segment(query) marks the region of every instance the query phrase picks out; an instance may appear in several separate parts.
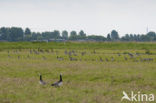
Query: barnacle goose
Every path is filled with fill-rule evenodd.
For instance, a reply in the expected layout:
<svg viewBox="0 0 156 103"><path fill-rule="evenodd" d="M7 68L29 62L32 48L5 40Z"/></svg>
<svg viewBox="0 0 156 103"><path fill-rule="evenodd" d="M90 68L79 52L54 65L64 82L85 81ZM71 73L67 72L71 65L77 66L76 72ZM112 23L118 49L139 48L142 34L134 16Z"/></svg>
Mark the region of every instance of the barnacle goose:
<svg viewBox="0 0 156 103"><path fill-rule="evenodd" d="M40 74L39 73L40 79L39 83L42 85L45 85L46 83L46 82L42 80L42 75Z"/></svg>
<svg viewBox="0 0 156 103"><path fill-rule="evenodd" d="M53 86L58 87L62 85L63 81L62 78L62 74L60 74L60 80L50 85Z"/></svg>

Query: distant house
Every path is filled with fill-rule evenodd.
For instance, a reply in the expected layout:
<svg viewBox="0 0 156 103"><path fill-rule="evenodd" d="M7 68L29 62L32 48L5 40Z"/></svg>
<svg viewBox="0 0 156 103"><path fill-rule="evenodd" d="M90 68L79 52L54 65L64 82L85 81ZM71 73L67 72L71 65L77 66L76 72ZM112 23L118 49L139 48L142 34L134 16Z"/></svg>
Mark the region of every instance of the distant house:
<svg viewBox="0 0 156 103"><path fill-rule="evenodd" d="M31 42L48 42L48 40L31 40Z"/></svg>
<svg viewBox="0 0 156 103"><path fill-rule="evenodd" d="M0 40L0 42L9 42L6 40Z"/></svg>
<svg viewBox="0 0 156 103"><path fill-rule="evenodd" d="M53 42L51 41L58 42L65 42L67 40L63 39L49 39L48 42Z"/></svg>

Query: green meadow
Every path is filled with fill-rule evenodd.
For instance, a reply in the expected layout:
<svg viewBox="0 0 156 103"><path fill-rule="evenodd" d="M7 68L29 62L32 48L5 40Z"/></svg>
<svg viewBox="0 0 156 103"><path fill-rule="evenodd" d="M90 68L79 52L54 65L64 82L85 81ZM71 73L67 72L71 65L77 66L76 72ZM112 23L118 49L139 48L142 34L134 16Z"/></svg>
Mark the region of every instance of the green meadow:
<svg viewBox="0 0 156 103"><path fill-rule="evenodd" d="M60 43L52 42L48 43L40 42L1 42L0 45L0 103L132 103L132 102L125 100L121 101L122 96L123 96L122 92L124 91L130 95L131 91L133 91L137 94L139 92L143 94L152 94L156 95L156 43L144 43L130 42L126 43L116 42L108 42L104 43L100 42L70 42ZM51 84L59 80L60 73L62 73L63 79L63 85L59 87L52 87ZM48 84L44 85L39 84L39 74L42 74L44 80ZM140 102L134 102L133 103L150 103L147 101ZM151 103L155 103L156 99L154 102L149 102Z"/></svg>

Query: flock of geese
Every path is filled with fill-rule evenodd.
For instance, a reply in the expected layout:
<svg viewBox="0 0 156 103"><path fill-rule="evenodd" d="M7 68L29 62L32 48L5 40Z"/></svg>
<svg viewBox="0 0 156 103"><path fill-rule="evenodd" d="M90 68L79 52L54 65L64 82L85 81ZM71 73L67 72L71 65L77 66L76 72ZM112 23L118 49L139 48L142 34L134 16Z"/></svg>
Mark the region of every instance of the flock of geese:
<svg viewBox="0 0 156 103"><path fill-rule="evenodd" d="M60 74L60 78L59 81L55 82L56 83L51 84L51 86L58 87L59 87L63 84L62 75L63 74ZM43 82L42 76L43 75L39 74L40 78L39 83L42 85L46 85L47 84L44 80Z"/></svg>

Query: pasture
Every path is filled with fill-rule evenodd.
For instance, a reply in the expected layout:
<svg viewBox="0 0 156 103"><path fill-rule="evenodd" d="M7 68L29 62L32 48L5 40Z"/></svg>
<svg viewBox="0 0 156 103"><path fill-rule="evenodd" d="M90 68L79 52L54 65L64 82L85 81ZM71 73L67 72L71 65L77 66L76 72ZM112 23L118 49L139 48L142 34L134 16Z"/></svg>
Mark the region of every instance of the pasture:
<svg viewBox="0 0 156 103"><path fill-rule="evenodd" d="M132 91L144 93L152 93L156 95L156 43L74 43L70 42L64 43L36 43L21 42L17 43L0 43L0 103L131 103L125 100L121 102L122 95L122 91L126 91L128 94ZM62 73L63 79L63 85L57 88L50 85L59 79L59 74ZM39 85L39 73L41 73L43 77L43 80L47 82L47 85Z"/></svg>

